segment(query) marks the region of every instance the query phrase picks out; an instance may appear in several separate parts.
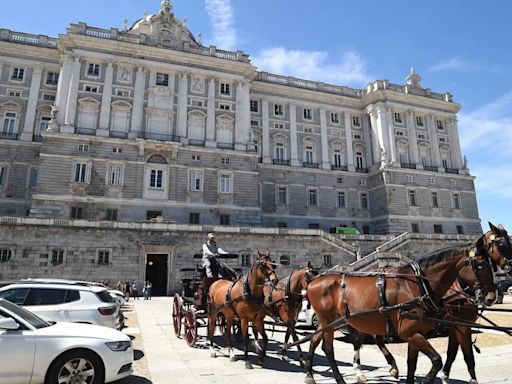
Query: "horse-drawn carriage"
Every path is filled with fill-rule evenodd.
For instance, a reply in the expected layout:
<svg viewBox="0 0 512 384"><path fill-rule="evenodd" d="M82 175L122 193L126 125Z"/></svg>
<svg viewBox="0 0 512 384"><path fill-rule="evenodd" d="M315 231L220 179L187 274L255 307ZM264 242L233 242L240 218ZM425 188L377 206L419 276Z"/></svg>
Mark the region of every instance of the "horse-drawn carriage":
<svg viewBox="0 0 512 384"><path fill-rule="evenodd" d="M180 337L183 325L185 340L189 346L194 346L197 339L198 328L206 327L208 323L208 315L206 309L206 300L209 286L220 278L208 278L201 264L196 264L195 267L188 267L180 269L182 277L181 281L182 285L181 293L176 293L173 300L173 326L176 337ZM221 262L221 267L225 270L229 270L232 275L238 275L242 272L238 267L238 254L222 254L217 257ZM224 335L225 319L221 314L217 318L216 325L220 332ZM235 321L233 327L233 333L240 342L240 331L239 322ZM202 259L202 254L194 254L193 259L198 260Z"/></svg>

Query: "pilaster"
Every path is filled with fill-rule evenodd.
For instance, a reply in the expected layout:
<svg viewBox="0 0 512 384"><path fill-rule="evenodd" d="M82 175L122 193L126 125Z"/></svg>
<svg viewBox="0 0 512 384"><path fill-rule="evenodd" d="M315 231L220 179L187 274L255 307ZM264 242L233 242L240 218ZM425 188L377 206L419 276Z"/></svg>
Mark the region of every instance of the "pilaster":
<svg viewBox="0 0 512 384"><path fill-rule="evenodd" d="M236 90L236 104L235 127L235 150L246 150L249 142L250 134L250 100L249 87L248 83L244 81L240 81L237 85Z"/></svg>
<svg viewBox="0 0 512 384"><path fill-rule="evenodd" d="M366 158L366 163L368 168L371 168L375 162L375 157L373 156L372 149L373 148L370 129L369 124L370 126L369 116L367 115L362 115L362 125L365 144L366 150L365 154Z"/></svg>
<svg viewBox="0 0 512 384"><path fill-rule="evenodd" d="M322 159L321 168L326 170L330 170L329 153L328 142L327 131L326 110L320 108L320 120L321 142L321 153Z"/></svg>
<svg viewBox="0 0 512 384"><path fill-rule="evenodd" d="M378 126L377 119L377 113L373 107L367 108L367 112L369 116L370 121L372 149L373 156L374 162L378 167L380 167L381 153L380 148L383 148L379 142Z"/></svg>
<svg viewBox="0 0 512 384"><path fill-rule="evenodd" d="M216 147L215 136L215 126L216 122L215 105L215 78L210 78L208 84L207 114L206 129L206 140L205 145L208 147Z"/></svg>
<svg viewBox="0 0 512 384"><path fill-rule="evenodd" d="M131 123L129 135L129 138L138 138L142 129L143 118L144 104L145 86L146 80L146 74L143 67L139 67L136 73L134 94L132 112Z"/></svg>
<svg viewBox="0 0 512 384"><path fill-rule="evenodd" d="M433 165L439 168L441 164L439 145L437 130L435 124L435 116L431 114L428 114L426 120L428 126L429 136L430 142L432 147Z"/></svg>
<svg viewBox="0 0 512 384"><path fill-rule="evenodd" d="M397 164L397 157L394 126L393 124L392 109L388 107L385 114L386 118L386 123L385 127L387 127L387 132L389 143L389 147L391 162L391 166L396 166Z"/></svg>
<svg viewBox="0 0 512 384"><path fill-rule="evenodd" d="M290 161L291 166L300 166L300 163L298 159L298 154L297 131L297 126L296 105L294 104L290 104L290 157L291 163Z"/></svg>
<svg viewBox="0 0 512 384"><path fill-rule="evenodd" d="M348 171L355 171L353 151L352 130L352 126L351 117L349 113L345 110L344 115L345 130L346 140L346 151L347 157L346 161Z"/></svg>
<svg viewBox="0 0 512 384"><path fill-rule="evenodd" d="M69 94L69 85L73 67L73 59L69 54L64 54L62 64L59 75L56 97L55 105L57 109L56 120L57 124L62 125L64 124L66 112L67 98Z"/></svg>
<svg viewBox="0 0 512 384"><path fill-rule="evenodd" d="M270 140L269 117L269 104L267 100L262 99L261 103L262 107L262 162L266 164L271 164L270 153Z"/></svg>
<svg viewBox="0 0 512 384"><path fill-rule="evenodd" d="M108 62L105 73L105 79L103 89L102 101L101 105L100 116L99 128L97 132L97 136L109 136L109 128L111 109L112 92L113 80L113 66L111 62Z"/></svg>
<svg viewBox="0 0 512 384"><path fill-rule="evenodd" d="M416 165L417 169L420 166L419 161L419 154L417 142L416 126L415 123L413 113L412 111L406 111L406 123L408 127L409 141L410 154L411 158L411 163Z"/></svg>
<svg viewBox="0 0 512 384"><path fill-rule="evenodd" d="M187 121L188 87L188 73L182 73L179 80L178 89L178 93L177 120L177 135L181 138L181 142L188 143L187 134Z"/></svg>
<svg viewBox="0 0 512 384"><path fill-rule="evenodd" d="M448 128L449 138L451 146L451 152L453 163L454 168L461 170L463 162L462 160L462 156L458 131L457 118L453 117L448 120Z"/></svg>
<svg viewBox="0 0 512 384"><path fill-rule="evenodd" d="M25 117L25 121L22 133L20 139L23 141L32 141L33 139L34 122L35 122L37 104L41 82L43 70L43 68L39 67L34 67L33 70L30 90L26 113Z"/></svg>
<svg viewBox="0 0 512 384"><path fill-rule="evenodd" d="M81 66L80 59L81 58L75 57L72 66L72 70L70 79L69 84L68 95L66 105L66 110L64 122L64 126L61 128L61 132L66 133L75 133L75 122L77 109L78 95L80 76L80 70Z"/></svg>

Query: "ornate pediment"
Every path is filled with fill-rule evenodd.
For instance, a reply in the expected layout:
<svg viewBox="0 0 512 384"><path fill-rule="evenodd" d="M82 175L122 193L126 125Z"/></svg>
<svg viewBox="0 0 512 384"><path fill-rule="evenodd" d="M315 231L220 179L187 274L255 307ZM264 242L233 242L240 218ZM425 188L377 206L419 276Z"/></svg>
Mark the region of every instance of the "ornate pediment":
<svg viewBox="0 0 512 384"><path fill-rule="evenodd" d="M172 6L168 0L161 1L161 9L159 13L155 15L148 15L138 21L129 29L129 33L145 34L147 37L147 43L151 45L161 46L171 48L179 48L183 47L183 43L190 43L197 44L192 34L186 27L185 23L177 19L172 11Z"/></svg>

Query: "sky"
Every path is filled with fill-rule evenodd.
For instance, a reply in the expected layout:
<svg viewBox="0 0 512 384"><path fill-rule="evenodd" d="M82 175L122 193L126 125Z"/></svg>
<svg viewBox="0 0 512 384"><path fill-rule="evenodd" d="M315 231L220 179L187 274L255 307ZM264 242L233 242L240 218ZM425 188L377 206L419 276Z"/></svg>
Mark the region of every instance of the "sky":
<svg viewBox="0 0 512 384"><path fill-rule="evenodd" d="M186 17L188 28L196 35L201 31L204 45L215 45L221 49L242 50L250 55L253 64L260 70L363 89L369 81L386 79L393 83L403 84L411 66L422 76L422 86L441 93L450 92L462 108L458 115L459 130L463 155L467 156L470 173L475 176L479 211L484 231L488 222L502 223L512 231L512 184L508 177L512 177L512 25L509 20L512 13L512 2L493 0L484 3L478 0L431 0L422 2L406 0L315 0L170 0L175 14L181 21ZM69 24L81 21L93 26L122 29L126 18L130 25L143 16L144 12L157 13L160 8L160 0L90 0L86 1L54 0L24 0L22 12L15 1L1 0L0 28L52 36L64 33Z"/></svg>

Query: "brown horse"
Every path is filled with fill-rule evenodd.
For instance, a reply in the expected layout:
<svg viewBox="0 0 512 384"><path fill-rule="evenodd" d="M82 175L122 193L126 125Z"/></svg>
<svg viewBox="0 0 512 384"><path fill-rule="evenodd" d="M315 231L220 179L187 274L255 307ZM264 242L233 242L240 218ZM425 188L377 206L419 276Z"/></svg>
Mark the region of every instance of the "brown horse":
<svg viewBox="0 0 512 384"><path fill-rule="evenodd" d="M275 286L270 285L266 285L263 290L265 299L264 300L265 307L261 312L259 316L262 322L268 314L275 319L280 324L286 326L286 332L284 345L288 343L289 337L292 336L293 340L297 342L298 338L295 329L298 314L302 308L302 292L317 273L312 267L309 262L307 267L292 271L287 277L280 279ZM304 365L304 360L300 346L298 344L298 348L301 364ZM283 347L279 353L283 356L283 359L287 360L286 352L286 348ZM257 345L257 336L255 332L256 343Z"/></svg>
<svg viewBox="0 0 512 384"><path fill-rule="evenodd" d="M362 276L338 275L322 276L311 282L308 288L308 297L324 331L314 335L311 340L306 383L314 383L312 371L314 351L323 338L323 348L334 374L337 383L345 383L338 369L334 358L333 345L334 328L331 324L343 317L349 325L363 333L385 337L390 329L403 340L408 342L408 365L407 384L414 384L414 375L416 368L418 353L422 352L432 360L432 367L425 379L425 383L432 383L437 373L442 367L441 358L425 337L427 333L435 327L435 321L424 321L423 317L441 312L440 304L442 299L462 268L474 259L480 260L489 257L498 249L496 263L502 267L508 266L502 255L503 251L510 252L500 239L499 243L494 235L488 239L476 247L467 246L448 249L402 267L394 268L387 272L384 281L386 288L382 298L377 294L375 289L379 276ZM382 301L386 301L386 306L394 310L382 312ZM494 300L495 292L486 293L490 299ZM481 252L480 248L485 249L485 253Z"/></svg>
<svg viewBox="0 0 512 384"><path fill-rule="evenodd" d="M456 281L452 285L443 299L443 306L446 312L446 320L472 322L476 321L478 313L477 305L487 306L492 304L492 295L484 296L482 292L482 287L491 292L496 290L493 271L489 258L484 258L479 260L473 259L473 261L460 270ZM443 369L443 383L448 384L448 377L450 368L455 358L458 346L461 345L471 378L471 384L477 384L475 373L474 355L472 349L471 328L460 325L449 327L449 345L447 361ZM348 326L347 333L340 340L353 344L355 352L353 365L356 375L357 382L365 382L368 378L361 372L360 357L360 350L366 336ZM398 369L395 359L386 347L382 336L375 336L375 341L390 366L390 373L393 377L398 378Z"/></svg>
<svg viewBox="0 0 512 384"><path fill-rule="evenodd" d="M263 289L266 278L274 284L278 282L274 270L275 265L270 258L270 251L263 254L258 252L258 256L251 269L243 281L240 279L234 282L226 280L219 280L213 283L209 290L209 305L208 336L210 340L210 349L212 358L217 356L214 347L213 335L218 314L222 313L226 320L226 332L225 334L231 361L236 361L236 360L231 344L231 330L235 316L239 318L241 323L241 327L244 343L244 349L245 365L247 369L252 369L252 365L248 358L248 351L249 339L248 330L249 322L252 321L258 332L261 333L263 340L263 345L258 354L258 364L263 365L268 339L264 329L264 324L258 316L259 312L263 305Z"/></svg>

